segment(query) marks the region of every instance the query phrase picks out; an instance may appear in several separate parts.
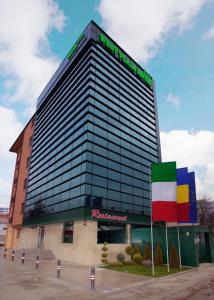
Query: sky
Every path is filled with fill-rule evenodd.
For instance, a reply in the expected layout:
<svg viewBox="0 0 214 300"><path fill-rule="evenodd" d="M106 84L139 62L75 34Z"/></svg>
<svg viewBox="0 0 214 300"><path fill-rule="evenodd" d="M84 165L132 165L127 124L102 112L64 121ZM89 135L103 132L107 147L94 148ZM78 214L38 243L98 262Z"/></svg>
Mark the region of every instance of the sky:
<svg viewBox="0 0 214 300"><path fill-rule="evenodd" d="M177 161L177 167L187 167L196 173L197 192L198 198L205 197L214 201L214 123L213 119L214 105L214 0L163 0L159 1L155 0L72 0L0 0L0 206L5 207L9 205L15 162L15 154L7 151L35 111L37 98L66 55L72 45L90 21L94 20L100 26L125 50L144 68L149 72L156 82L156 89L161 137L162 161Z"/></svg>

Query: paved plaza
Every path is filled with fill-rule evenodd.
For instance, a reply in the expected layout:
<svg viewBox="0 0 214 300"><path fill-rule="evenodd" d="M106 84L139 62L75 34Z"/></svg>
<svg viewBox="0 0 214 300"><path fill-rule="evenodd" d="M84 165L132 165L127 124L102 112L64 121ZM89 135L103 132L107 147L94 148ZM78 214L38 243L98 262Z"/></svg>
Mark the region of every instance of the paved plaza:
<svg viewBox="0 0 214 300"><path fill-rule="evenodd" d="M90 267L74 265L62 261L61 279L56 278L56 260L49 260L40 261L39 269L35 269L35 261L28 258L22 266L20 257L16 257L13 263L10 258L4 259L1 253L0 264L0 277L1 295L0 299L15 300L62 300L73 299L77 300L92 299L153 299L185 299L198 300L203 299L214 300L214 265L210 264L202 264L200 268L160 278L153 278L106 270L96 267L96 291L90 291Z"/></svg>

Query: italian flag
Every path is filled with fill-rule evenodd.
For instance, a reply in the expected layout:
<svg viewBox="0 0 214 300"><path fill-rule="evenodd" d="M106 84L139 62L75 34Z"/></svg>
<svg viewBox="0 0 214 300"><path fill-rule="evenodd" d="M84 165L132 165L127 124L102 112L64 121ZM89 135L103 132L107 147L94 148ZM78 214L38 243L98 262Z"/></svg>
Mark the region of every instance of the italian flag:
<svg viewBox="0 0 214 300"><path fill-rule="evenodd" d="M177 184L176 179L176 162L168 162L164 163L155 163L151 165L151 170L152 192L152 221L173 222L177 222L177 211L176 192L176 188Z"/></svg>

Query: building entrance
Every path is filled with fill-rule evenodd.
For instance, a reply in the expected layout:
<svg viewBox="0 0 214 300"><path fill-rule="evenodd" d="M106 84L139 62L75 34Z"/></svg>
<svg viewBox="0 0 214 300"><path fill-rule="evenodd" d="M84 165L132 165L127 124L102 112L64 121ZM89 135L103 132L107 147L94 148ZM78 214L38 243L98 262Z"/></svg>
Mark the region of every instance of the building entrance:
<svg viewBox="0 0 214 300"><path fill-rule="evenodd" d="M198 244L198 251L199 261L200 263L209 262L211 261L211 251L209 239L209 234L207 233L199 233L197 234Z"/></svg>

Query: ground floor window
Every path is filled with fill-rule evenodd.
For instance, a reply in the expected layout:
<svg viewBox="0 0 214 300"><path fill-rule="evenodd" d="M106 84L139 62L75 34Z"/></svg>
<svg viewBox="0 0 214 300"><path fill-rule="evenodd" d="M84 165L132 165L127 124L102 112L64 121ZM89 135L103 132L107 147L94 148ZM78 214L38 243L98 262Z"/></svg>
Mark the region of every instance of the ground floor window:
<svg viewBox="0 0 214 300"><path fill-rule="evenodd" d="M73 243L73 222L66 222L64 223L63 238L63 243Z"/></svg>
<svg viewBox="0 0 214 300"><path fill-rule="evenodd" d="M110 244L117 243L126 243L127 241L127 235L126 228L126 224L122 223L104 222L98 222L97 241L97 243L102 243L106 242Z"/></svg>

